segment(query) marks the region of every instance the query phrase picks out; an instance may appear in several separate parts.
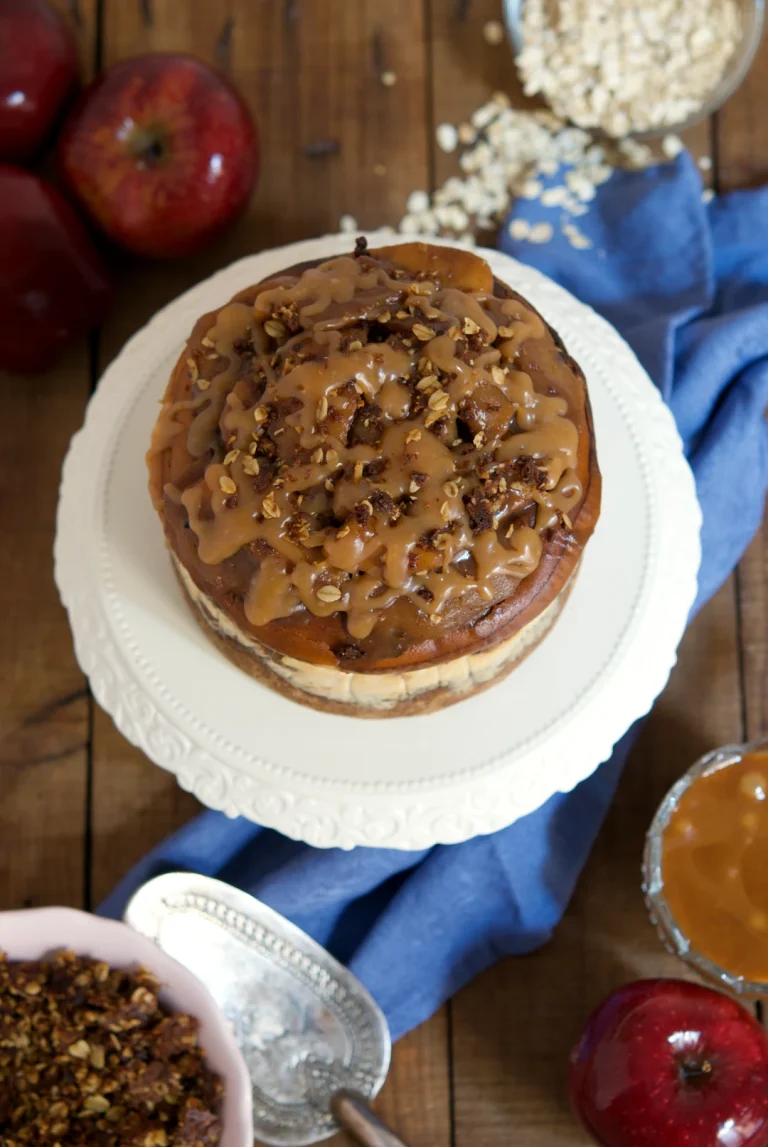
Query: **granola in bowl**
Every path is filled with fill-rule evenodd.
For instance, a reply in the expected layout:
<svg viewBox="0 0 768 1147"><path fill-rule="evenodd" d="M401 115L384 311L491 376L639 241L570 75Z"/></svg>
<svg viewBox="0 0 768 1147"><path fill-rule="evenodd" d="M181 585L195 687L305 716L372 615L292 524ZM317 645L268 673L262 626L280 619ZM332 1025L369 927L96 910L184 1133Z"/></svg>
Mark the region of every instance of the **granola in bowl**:
<svg viewBox="0 0 768 1147"><path fill-rule="evenodd" d="M209 1067L198 1039L198 1020L182 1012L171 1012L158 1001L159 980L147 970L126 971L64 949L40 960L10 960L0 952L0 1147L162 1147L218 1147L222 1140L221 1103L224 1089L220 1077Z"/></svg>

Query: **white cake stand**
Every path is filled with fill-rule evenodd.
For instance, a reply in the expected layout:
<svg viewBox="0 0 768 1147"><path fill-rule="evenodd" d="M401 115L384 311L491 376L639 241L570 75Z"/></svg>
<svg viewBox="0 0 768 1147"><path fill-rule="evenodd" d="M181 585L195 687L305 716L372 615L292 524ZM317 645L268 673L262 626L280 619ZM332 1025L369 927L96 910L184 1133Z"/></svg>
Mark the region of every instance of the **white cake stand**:
<svg viewBox="0 0 768 1147"><path fill-rule="evenodd" d="M290 264L351 250L350 236L340 234L246 257L174 300L133 337L103 376L64 464L55 549L55 577L72 625L77 656L95 696L127 738L209 807L245 817L320 847L382 846L416 850L499 830L589 776L635 719L646 713L668 678L697 586L700 516L693 482L672 417L628 346L603 319L539 273L496 251L482 251L497 275L530 299L558 331L588 377L603 484L603 511L563 614L543 642L509 677L487 691L432 715L364 721L302 707L261 686L223 658L198 629L177 586L147 492L144 456L168 375L198 315L227 301L235 292ZM372 245L392 237L372 235Z"/></svg>

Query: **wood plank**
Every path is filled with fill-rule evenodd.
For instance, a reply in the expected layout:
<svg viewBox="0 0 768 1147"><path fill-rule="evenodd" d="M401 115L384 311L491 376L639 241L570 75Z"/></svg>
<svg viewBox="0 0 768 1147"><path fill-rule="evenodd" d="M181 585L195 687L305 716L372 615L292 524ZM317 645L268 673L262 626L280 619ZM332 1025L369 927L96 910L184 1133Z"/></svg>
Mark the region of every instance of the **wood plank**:
<svg viewBox="0 0 768 1147"><path fill-rule="evenodd" d="M373 1106L378 1115L403 1138L408 1147L447 1147L452 1144L451 1129L450 1069L448 1055L448 1009L444 1006L433 1018L394 1044L391 1068L383 1091ZM352 1140L345 1134L330 1140L330 1147L352 1147Z"/></svg>
<svg viewBox="0 0 768 1147"><path fill-rule="evenodd" d="M764 112L768 98L768 39L764 38L755 63L746 81L716 116L716 132L719 190L725 192L738 188L760 185L768 181L768 126ZM742 668L745 696L745 736L751 739L766 735L768 723L768 520L763 525L739 566L737 577L742 653Z"/></svg>
<svg viewBox="0 0 768 1147"><path fill-rule="evenodd" d="M529 957L505 961L464 990L451 1004L456 1147L485 1146L557 1147L589 1142L569 1113L564 1086L567 1056L590 1009L621 982L643 975L683 975L682 965L665 953L647 919L640 888L640 866L644 834L659 801L670 784L700 752L739 733L740 718L734 589L732 581L701 615L686 637L678 666L630 758L615 801L573 901L551 944ZM490 45L482 32L487 21L502 20L501 0L431 0L433 122L461 123L496 91L505 91L514 107L533 106L522 95L508 44ZM711 152L711 121L704 121L687 132L684 140L697 159ZM435 150L433 165L436 184L458 171L457 156Z"/></svg>
<svg viewBox="0 0 768 1147"><path fill-rule="evenodd" d="M0 608L4 686L0 699L0 775L3 781L0 811L0 909L45 904L81 905L83 897L87 755L89 735L89 700L85 682L75 662L68 623L52 579L52 552L60 470L70 437L79 425L90 388L89 352L84 340L47 374L28 378L3 376L4 416L0 430L0 453L3 459L0 487L8 541L0 553ZM92 70L95 26L93 2L80 3L75 30L85 76ZM67 13L70 6L62 1L59 6Z"/></svg>
<svg viewBox="0 0 768 1147"><path fill-rule="evenodd" d="M768 39L764 36L753 66L744 83L716 115L717 160L719 188L723 191L762 185L768 180L768 121L765 112L768 89Z"/></svg>
<svg viewBox="0 0 768 1147"><path fill-rule="evenodd" d="M350 5L346 0L309 0L281 3L271 0L230 0L182 5L170 0L123 4L107 0L103 33L105 57L109 61L146 50L190 51L228 71L257 115L262 144L262 176L248 214L212 248L178 264L143 266L125 260L118 310L105 328L102 349L103 363L113 357L127 337L161 305L194 282L250 251L338 229L340 215L351 212L364 227L397 222L410 187L427 183L428 134L425 129L426 81L422 7L403 0L384 6L371 0ZM93 749L93 894L96 902L134 862L195 810L195 802L177 789L174 781L126 743L105 714L96 714ZM450 1140L446 1012L395 1046L391 1075L377 1107L413 1147L446 1147ZM387 70L397 77L390 87L380 81Z"/></svg>
<svg viewBox="0 0 768 1147"><path fill-rule="evenodd" d="M90 386L87 347L74 348L60 366L43 376L4 379L7 396L0 433L3 462L0 488L8 540L0 552L0 581L4 688L0 693L0 774L3 780L0 808L0 908L56 903L80 906L84 887L83 873L89 701L85 682L75 662L68 623L52 579L52 551L60 467L71 435L78 428ZM31 464L31 458L44 458L44 464Z"/></svg>
<svg viewBox="0 0 768 1147"><path fill-rule="evenodd" d="M739 566L737 578L740 612L740 626L743 682L744 686L744 736L750 741L768 734L768 521L764 521L762 526Z"/></svg>

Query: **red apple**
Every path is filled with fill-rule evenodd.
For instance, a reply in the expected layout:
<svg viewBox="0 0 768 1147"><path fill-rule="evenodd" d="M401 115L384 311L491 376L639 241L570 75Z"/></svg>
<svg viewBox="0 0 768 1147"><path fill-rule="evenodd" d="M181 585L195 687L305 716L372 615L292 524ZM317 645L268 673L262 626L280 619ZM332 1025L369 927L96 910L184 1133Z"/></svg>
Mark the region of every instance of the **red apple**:
<svg viewBox="0 0 768 1147"><path fill-rule="evenodd" d="M82 223L69 205L56 190L37 177L20 169L0 164L0 368L21 372L41 371L53 365L63 349L104 318L112 293L106 272Z"/></svg>
<svg viewBox="0 0 768 1147"><path fill-rule="evenodd" d="M180 256L201 247L246 207L259 169L256 130L245 103L229 82L201 61L187 55L151 54L116 63L89 87L65 124L60 143L60 159L66 182L99 226L116 242L136 253L156 257Z"/></svg>
<svg viewBox="0 0 768 1147"><path fill-rule="evenodd" d="M28 159L38 148L49 132L66 98L73 90L78 80L78 63L76 46L69 27L62 15L45 0L0 0L0 160L19 162Z"/></svg>
<svg viewBox="0 0 768 1147"><path fill-rule="evenodd" d="M768 1037L756 1020L732 998L694 983L659 979L628 983L604 1001L593 1014L570 1058L569 1088L572 1104L588 1131L605 1147L766 1147L768 1143Z"/></svg>

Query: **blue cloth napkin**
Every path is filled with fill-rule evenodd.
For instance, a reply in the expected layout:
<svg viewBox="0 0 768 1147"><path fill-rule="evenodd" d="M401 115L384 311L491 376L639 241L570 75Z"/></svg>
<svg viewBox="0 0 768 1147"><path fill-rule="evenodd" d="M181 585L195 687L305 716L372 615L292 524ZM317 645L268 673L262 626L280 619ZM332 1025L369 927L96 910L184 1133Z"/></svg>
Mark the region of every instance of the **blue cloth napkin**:
<svg viewBox="0 0 768 1147"><path fill-rule="evenodd" d="M606 763L571 793L556 795L537 811L495 835L420 852L357 848L353 853L314 849L247 822L207 811L164 842L137 865L101 907L101 913L119 917L130 894L147 879L167 870L188 869L219 877L253 893L313 935L361 978L386 1012L394 1039L426 1019L445 999L502 955L528 952L545 942L561 917L608 806L633 737L630 730ZM700 177L688 154L673 163L638 173L619 172L603 185L579 226L594 246L575 250L562 233L545 245L512 242L505 226L501 242L506 251L539 268L606 316L631 343L672 408L693 467L704 513L702 565L697 608L728 576L760 522L768 479L768 437L764 414L768 399L768 190L737 193L704 206ZM515 216L535 222L554 217L540 205L526 201L515 206Z"/></svg>

